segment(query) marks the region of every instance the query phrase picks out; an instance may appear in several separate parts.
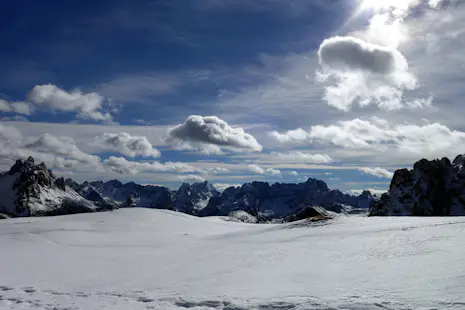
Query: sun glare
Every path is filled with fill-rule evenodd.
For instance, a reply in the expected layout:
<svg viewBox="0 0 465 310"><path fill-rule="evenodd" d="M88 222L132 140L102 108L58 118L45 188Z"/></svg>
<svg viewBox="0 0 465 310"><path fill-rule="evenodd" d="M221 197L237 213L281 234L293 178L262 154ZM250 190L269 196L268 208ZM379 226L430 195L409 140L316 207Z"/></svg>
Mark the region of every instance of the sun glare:
<svg viewBox="0 0 465 310"><path fill-rule="evenodd" d="M407 10L414 4L419 2L419 0L360 0L359 11L369 11L369 10L377 12L380 11L392 9Z"/></svg>

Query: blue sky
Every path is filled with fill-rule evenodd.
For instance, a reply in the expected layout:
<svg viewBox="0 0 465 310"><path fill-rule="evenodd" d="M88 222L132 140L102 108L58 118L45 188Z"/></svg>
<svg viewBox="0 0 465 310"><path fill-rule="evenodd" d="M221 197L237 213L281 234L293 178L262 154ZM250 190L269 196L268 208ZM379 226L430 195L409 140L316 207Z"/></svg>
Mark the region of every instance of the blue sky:
<svg viewBox="0 0 465 310"><path fill-rule="evenodd" d="M0 93L1 143L0 166L6 169L15 158L31 155L45 161L59 174L68 175L80 181L87 179L117 179L175 187L184 181L210 180L220 186L258 180L273 182L298 182L310 176L324 180L332 187L348 191L369 188L381 191L388 188L392 172L399 167L409 167L420 158L453 157L463 151L459 146L465 139L458 100L463 97L463 49L465 7L457 0L376 1L372 0L256 0L219 0L163 1L129 1L49 1L45 3L26 1L7 1L0 13L0 34L5 45L0 51Z"/></svg>

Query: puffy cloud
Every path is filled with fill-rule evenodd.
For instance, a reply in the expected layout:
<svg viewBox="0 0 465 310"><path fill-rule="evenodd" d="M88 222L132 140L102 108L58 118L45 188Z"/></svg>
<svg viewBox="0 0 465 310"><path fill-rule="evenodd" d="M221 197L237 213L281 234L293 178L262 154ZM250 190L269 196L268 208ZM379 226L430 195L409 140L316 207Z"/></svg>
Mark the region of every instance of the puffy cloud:
<svg viewBox="0 0 465 310"><path fill-rule="evenodd" d="M68 92L51 84L47 84L45 85L36 85L29 94L29 99L37 105L45 106L53 110L72 112L76 111L78 113L77 117L83 119L89 119L97 121L112 121L113 117L110 113L101 111L105 99L102 96L94 92L88 93L84 93L77 89L71 92Z"/></svg>
<svg viewBox="0 0 465 310"><path fill-rule="evenodd" d="M427 106L428 101L418 101L413 104L403 101L403 93L407 90L414 90L417 86L417 80L409 71L408 62L400 52L393 48L370 43L354 37L334 37L324 40L318 51L318 56L322 71L317 73L317 80L326 85L324 98L330 106L347 111L355 104L362 107L374 104L383 109L390 110L397 110L405 107L416 108Z"/></svg>
<svg viewBox="0 0 465 310"><path fill-rule="evenodd" d="M381 178L391 179L393 177L393 173L383 168L378 167L372 168L367 167L363 167L358 170L364 173L375 176Z"/></svg>
<svg viewBox="0 0 465 310"><path fill-rule="evenodd" d="M105 168L111 171L123 174L135 175L141 172L174 172L183 173L202 172L202 171L194 167L184 163L178 162L171 162L161 163L157 161L151 162L141 162L129 161L122 157L116 157L112 156L102 162Z"/></svg>
<svg viewBox="0 0 465 310"><path fill-rule="evenodd" d="M296 130L303 133L297 136L294 134L295 130L282 133L276 132L269 134L281 143L299 143L331 145L344 148L361 149L370 149L374 151L380 151L384 152L388 150L395 152L406 154L414 154L416 157L421 156L444 156L445 151L453 157L460 152L460 145L465 144L465 132L453 130L439 123L432 123L420 125L404 123L402 124L392 125L385 120L379 118L375 118L371 120L354 119L349 121L341 121L334 125L316 125L311 127L309 131L305 131L301 129ZM456 154L450 154L451 151L456 152Z"/></svg>
<svg viewBox="0 0 465 310"><path fill-rule="evenodd" d="M100 144L104 149L113 150L130 157L142 156L147 157L160 157L160 151L153 146L146 137L140 136L132 136L124 131L119 133L104 133L103 135L96 137L95 142Z"/></svg>
<svg viewBox="0 0 465 310"><path fill-rule="evenodd" d="M93 165L97 166L100 162L100 157L93 155L88 154L80 150L76 145L73 139L69 137L58 137L49 133L45 133L36 140L24 146L25 149L40 152L46 154L54 155L68 159L74 160L80 163Z"/></svg>
<svg viewBox="0 0 465 310"><path fill-rule="evenodd" d="M391 48L373 44L364 41L353 37L335 37L324 40L319 49L318 53L320 64L332 70L340 72L353 71L360 71L383 75L393 73L399 70L403 71L408 68L407 62L401 53Z"/></svg>
<svg viewBox="0 0 465 310"><path fill-rule="evenodd" d="M290 161L297 162L301 162L317 164L327 164L333 162L333 159L329 156L325 154L314 154L297 151L293 151L286 153L272 152L271 155L283 159Z"/></svg>
<svg viewBox="0 0 465 310"><path fill-rule="evenodd" d="M292 171L288 173L290 174L288 175L294 176L298 176L299 175L297 171Z"/></svg>
<svg viewBox="0 0 465 310"><path fill-rule="evenodd" d="M253 172L253 173L265 175L277 176L281 176L281 171L277 169L269 168L263 168L257 165L252 164L248 166L249 170L249 171Z"/></svg>
<svg viewBox="0 0 465 310"><path fill-rule="evenodd" d="M25 115L30 115L33 113L33 109L31 105L29 103L25 102L11 102L11 103L5 100L1 99L0 100L0 111L3 112L8 112L20 114Z"/></svg>
<svg viewBox="0 0 465 310"><path fill-rule="evenodd" d="M208 116L190 115L184 123L177 126L169 130L167 141L175 142L195 148L199 145L203 146L214 147L209 149L211 151L217 151L223 148L234 151L261 151L262 147L253 136L247 133L241 128L234 128L230 126L224 121L215 116Z"/></svg>

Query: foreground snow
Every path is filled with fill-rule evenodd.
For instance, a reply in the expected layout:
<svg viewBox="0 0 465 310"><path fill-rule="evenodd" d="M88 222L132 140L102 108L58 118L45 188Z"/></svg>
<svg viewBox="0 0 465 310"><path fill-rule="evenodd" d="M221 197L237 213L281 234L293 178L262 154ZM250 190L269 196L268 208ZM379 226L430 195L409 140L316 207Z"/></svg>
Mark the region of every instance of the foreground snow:
<svg viewBox="0 0 465 310"><path fill-rule="evenodd" d="M235 309L322 309L326 310L359 309L465 309L465 218L390 218L340 217L324 224L307 224L262 225L227 222L220 218L198 218L168 211L140 209L128 209L110 212L47 218L29 218L2 220L0 224L0 309Z"/></svg>

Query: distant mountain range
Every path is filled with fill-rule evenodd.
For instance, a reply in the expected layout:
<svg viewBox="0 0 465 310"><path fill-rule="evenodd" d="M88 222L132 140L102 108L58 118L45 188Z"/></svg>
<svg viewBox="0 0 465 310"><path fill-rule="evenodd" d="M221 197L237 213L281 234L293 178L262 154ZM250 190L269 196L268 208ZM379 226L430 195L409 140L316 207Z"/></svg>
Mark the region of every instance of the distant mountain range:
<svg viewBox="0 0 465 310"><path fill-rule="evenodd" d="M297 219L307 214L321 214L325 212L350 213L369 212L369 216L436 216L465 215L465 156L460 155L452 162L446 158L430 161L424 159L415 163L413 170L401 169L396 171L392 180L389 191L378 198L365 190L359 197L329 189L324 181L310 178L304 183L293 184L258 182L246 183L239 187L230 187L221 192L208 182L189 184L185 183L177 190L171 190L166 187L136 184L132 182L124 184L116 180L78 183L70 179L57 178L43 163L36 164L31 156L26 160L18 160L9 171L0 174L0 217L13 217L59 215L104 211L120 208L140 207L145 208L168 209L196 216L229 216L236 220L248 222L265 222L290 219Z"/></svg>
<svg viewBox="0 0 465 310"><path fill-rule="evenodd" d="M246 183L239 187L230 187L221 192L208 182L190 184L184 183L179 189L174 191L165 187L137 184L132 182L124 184L116 180L105 182L101 181L78 183L70 179L57 178L43 163L36 165L33 158L29 156L28 160L17 160L13 167L7 172L0 174L0 212L7 216L19 217L26 216L58 215L109 210L120 208L140 207L173 210L197 216L232 216L237 219L252 222L263 222L287 218L309 207L317 206L333 212L361 212L361 209L367 210L374 197L367 190L359 196L345 194L338 190L330 190L325 182L311 178L304 183L292 184L284 184L278 183L271 185L265 182Z"/></svg>

